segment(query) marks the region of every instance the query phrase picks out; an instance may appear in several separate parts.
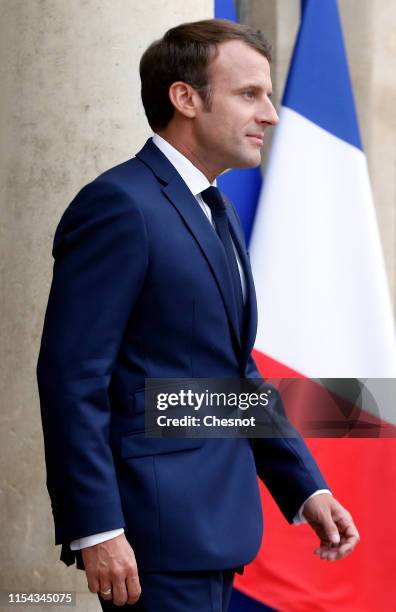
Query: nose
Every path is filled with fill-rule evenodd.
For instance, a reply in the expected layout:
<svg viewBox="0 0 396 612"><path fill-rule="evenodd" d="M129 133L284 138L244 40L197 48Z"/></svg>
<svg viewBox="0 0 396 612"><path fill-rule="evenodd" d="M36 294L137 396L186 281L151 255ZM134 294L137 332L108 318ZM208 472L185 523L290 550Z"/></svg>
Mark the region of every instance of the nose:
<svg viewBox="0 0 396 612"><path fill-rule="evenodd" d="M274 126L279 123L279 117L276 110L274 106L268 97L258 113L256 118L257 122L261 124L265 124Z"/></svg>

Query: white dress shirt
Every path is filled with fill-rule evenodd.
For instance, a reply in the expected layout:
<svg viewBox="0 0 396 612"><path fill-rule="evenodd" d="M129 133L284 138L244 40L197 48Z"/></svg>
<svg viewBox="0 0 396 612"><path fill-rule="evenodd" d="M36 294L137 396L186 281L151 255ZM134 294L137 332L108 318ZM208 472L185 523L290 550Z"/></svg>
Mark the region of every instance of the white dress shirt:
<svg viewBox="0 0 396 612"><path fill-rule="evenodd" d="M206 176L181 153L168 142L156 133L153 137L153 142L173 165L187 186L211 224L213 225L211 210L209 206L205 203L200 193L211 186L217 186L216 180L211 184ZM125 531L122 527L114 530L103 532L78 539L71 542L70 546L72 550L77 550L100 543L120 535ZM233 244L241 280L242 290L244 302L246 301L246 281L241 262L238 253L234 244ZM304 502L292 522L298 524L306 522L302 514L306 502ZM324 489L313 493L306 501L312 497L321 493L327 493L331 494L330 490Z"/></svg>

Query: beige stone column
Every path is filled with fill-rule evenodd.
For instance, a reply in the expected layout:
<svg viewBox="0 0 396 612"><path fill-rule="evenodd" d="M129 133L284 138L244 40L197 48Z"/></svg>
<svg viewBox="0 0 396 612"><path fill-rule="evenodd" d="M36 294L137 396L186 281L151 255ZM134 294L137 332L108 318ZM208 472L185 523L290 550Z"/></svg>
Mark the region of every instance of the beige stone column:
<svg viewBox="0 0 396 612"><path fill-rule="evenodd" d="M50 504L46 493L41 429L35 370L44 313L51 277L52 262L50 254L54 230L63 211L78 189L105 169L132 156L150 134L141 105L137 63L146 46L170 27L184 21L212 17L212 0L143 0L1 0L0 5L0 140L1 336L1 426L0 590L30 591L72 589L87 591L84 573L67 568L58 561L59 549L55 550ZM95 596L91 596L93 609L98 609ZM76 609L88 610L85 602Z"/></svg>
<svg viewBox="0 0 396 612"><path fill-rule="evenodd" d="M395 78L396 66L396 4L382 0L340 0L340 6L351 69L364 148L367 156L371 180L392 297L396 313L396 82Z"/></svg>

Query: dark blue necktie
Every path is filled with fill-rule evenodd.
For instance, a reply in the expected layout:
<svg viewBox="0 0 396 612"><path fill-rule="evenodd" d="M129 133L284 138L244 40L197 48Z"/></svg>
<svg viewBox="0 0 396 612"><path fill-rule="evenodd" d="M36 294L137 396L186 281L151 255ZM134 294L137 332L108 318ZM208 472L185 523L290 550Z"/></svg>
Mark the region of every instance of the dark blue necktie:
<svg viewBox="0 0 396 612"><path fill-rule="evenodd" d="M234 298L234 303L239 326L239 335L241 340L243 329L243 314L244 308L241 281L239 270L230 232L228 219L226 212L226 204L218 188L211 186L201 193L203 200L207 203L211 210L217 233L223 245L225 251L232 284L232 291Z"/></svg>

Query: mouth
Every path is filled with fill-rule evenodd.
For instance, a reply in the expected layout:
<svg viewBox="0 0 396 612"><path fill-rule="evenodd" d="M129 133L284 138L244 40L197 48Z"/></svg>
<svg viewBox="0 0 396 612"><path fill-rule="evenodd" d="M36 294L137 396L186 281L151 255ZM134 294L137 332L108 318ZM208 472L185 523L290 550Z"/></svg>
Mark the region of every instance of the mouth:
<svg viewBox="0 0 396 612"><path fill-rule="evenodd" d="M247 134L247 137L257 144L261 146L263 145L263 141L264 135L262 134Z"/></svg>

